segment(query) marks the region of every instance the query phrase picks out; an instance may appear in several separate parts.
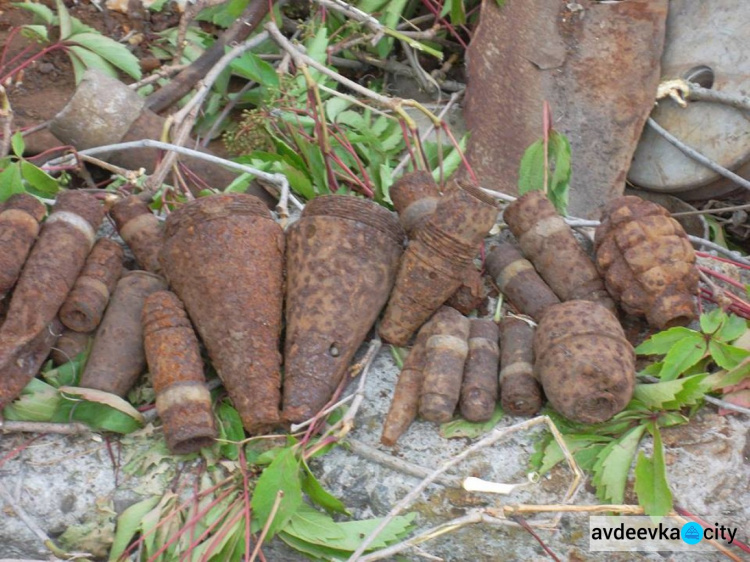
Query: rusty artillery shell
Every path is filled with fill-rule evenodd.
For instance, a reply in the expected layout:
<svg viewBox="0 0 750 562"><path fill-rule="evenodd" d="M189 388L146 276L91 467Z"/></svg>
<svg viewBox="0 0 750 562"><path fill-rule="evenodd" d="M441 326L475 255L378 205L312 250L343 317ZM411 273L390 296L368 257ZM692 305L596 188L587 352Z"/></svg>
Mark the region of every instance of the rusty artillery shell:
<svg viewBox="0 0 750 562"><path fill-rule="evenodd" d="M436 209L440 196L439 188L431 173L426 171L415 171L403 175L390 187L389 194L402 225L409 238L413 238L414 234L427 222Z"/></svg>
<svg viewBox="0 0 750 562"><path fill-rule="evenodd" d="M597 266L605 278L606 285L612 295L617 298L627 313L646 317L649 324L661 330L680 325L686 325L697 316L695 297L698 291L699 273L695 265L695 253L682 226L661 206L634 196L625 196L614 200L606 209L601 225L597 228L595 238Z"/></svg>
<svg viewBox="0 0 750 562"><path fill-rule="evenodd" d="M469 351L468 342L470 327L470 320L451 307L442 307L435 315L434 320L435 326L433 335L426 342L426 362L423 372L423 383L419 406L419 415L429 421L443 423L451 419L459 401L465 362Z"/></svg>
<svg viewBox="0 0 750 562"><path fill-rule="evenodd" d="M79 332L63 327L62 332L58 338L56 343L50 354L50 357L55 365L59 366L72 360L87 349L94 336L94 333L85 333Z"/></svg>
<svg viewBox="0 0 750 562"><path fill-rule="evenodd" d="M267 207L256 197L244 194L221 194L198 199L183 205L170 215L166 223L165 240L160 259L165 273L175 293L179 296L208 351L212 361L248 431L255 434L279 422L280 387L281 383L279 343L282 318L284 234L280 226L274 222Z"/></svg>
<svg viewBox="0 0 750 562"><path fill-rule="evenodd" d="M286 254L287 272L286 334L284 364L283 418L296 423L310 418L326 404L339 384L351 360L385 304L395 280L399 259L403 250L404 233L395 215L370 200L344 195L319 196L308 203L299 220L288 229Z"/></svg>
<svg viewBox="0 0 750 562"><path fill-rule="evenodd" d="M615 316L601 305L588 301L569 301L552 307L546 312L538 326L534 339L535 375L542 385L547 399L557 411L569 419L584 423L599 423L607 420L625 408L632 396L635 382L635 354Z"/></svg>
<svg viewBox="0 0 750 562"><path fill-rule="evenodd" d="M113 240L102 238L95 243L85 263L84 268L67 297L59 312L60 319L66 327L79 332L92 332L100 323L111 294L122 272L123 251L121 246Z"/></svg>
<svg viewBox="0 0 750 562"><path fill-rule="evenodd" d="M21 394L23 390L38 373L60 334L63 325L55 317L49 324L44 326L27 344L19 348L1 370L2 374L0 381L0 412Z"/></svg>
<svg viewBox="0 0 750 562"><path fill-rule="evenodd" d="M132 251L137 263L144 269L156 274L162 274L161 265L159 261L159 253L163 243L163 228L161 223L144 201L136 196L130 196L117 202L112 208L110 212L119 233L122 238Z"/></svg>
<svg viewBox="0 0 750 562"><path fill-rule="evenodd" d="M505 209L504 218L511 231L517 239L524 254L533 264L541 276L562 301L582 299L597 302L616 314L616 306L606 290L603 281L591 259L577 241L571 229L557 212L542 191L532 191L514 201Z"/></svg>
<svg viewBox="0 0 750 562"><path fill-rule="evenodd" d="M539 275L532 264L510 243L506 242L492 248L488 254L485 263L486 269L497 285L500 290L518 310L522 314L528 315L538 322L546 309L550 306L559 303L559 299Z"/></svg>
<svg viewBox="0 0 750 562"><path fill-rule="evenodd" d="M468 343L468 354L466 360L460 398L460 410L463 417L472 422L480 422L489 420L494 412L498 396L498 371L500 356L500 350L498 345L499 335L499 330L494 321L486 319L475 319L470 319L470 329Z"/></svg>
<svg viewBox="0 0 750 562"><path fill-rule="evenodd" d="M42 227L41 232L25 264L15 288L5 321L0 329L0 372L15 353L33 338L54 319L83 267L86 258L94 242L95 233L103 217L103 210L98 200L90 194L78 191L66 191L59 194L52 213Z"/></svg>
<svg viewBox="0 0 750 562"><path fill-rule="evenodd" d="M18 193L11 196L0 209L0 246L2 250L0 254L0 300L8 293L16 282L40 229L40 221L44 218L46 211L44 204L34 197L25 193Z"/></svg>
<svg viewBox="0 0 750 562"><path fill-rule="evenodd" d="M386 340L396 345L405 346L411 336L455 291L460 285L466 269L476 254L480 243L494 224L497 217L497 208L494 201L475 186L459 184L441 199L435 211L425 225L421 227L403 255L399 268L396 284L389 300L379 334Z"/></svg>
<svg viewBox="0 0 750 562"><path fill-rule="evenodd" d="M502 319L501 328L501 356L500 387L501 405L504 410L514 415L523 416L530 416L536 414L542 407L542 393L539 383L534 375L534 355L533 346L535 330L529 323L519 318L508 316Z"/></svg>
<svg viewBox="0 0 750 562"><path fill-rule="evenodd" d="M162 422L168 448L174 454L189 454L212 444L217 435L216 425L212 410L210 393L206 385L198 340L182 304L176 295L168 291L159 291L147 297L143 306L142 319L145 352L156 395L156 408Z"/></svg>
<svg viewBox="0 0 750 562"><path fill-rule="evenodd" d="M456 309L463 314L467 315L480 307L487 297L488 292L484 282L484 278L474 264L470 264L464 271L461 283L456 290L445 303L446 305Z"/></svg>
<svg viewBox="0 0 750 562"><path fill-rule="evenodd" d="M406 431L417 416L421 391L423 383L423 373L426 362L426 342L434 333L435 323L433 318L424 324L419 331L414 344L403 364L383 427L381 438L381 443L387 446L394 446L401 435Z"/></svg>
<svg viewBox="0 0 750 562"><path fill-rule="evenodd" d="M141 321L141 315L145 299L152 293L167 289L166 283L162 277L143 271L131 271L122 276L118 282L95 337L91 351L80 381L80 386L105 391L123 397L130 390L147 366L143 344L143 331Z"/></svg>

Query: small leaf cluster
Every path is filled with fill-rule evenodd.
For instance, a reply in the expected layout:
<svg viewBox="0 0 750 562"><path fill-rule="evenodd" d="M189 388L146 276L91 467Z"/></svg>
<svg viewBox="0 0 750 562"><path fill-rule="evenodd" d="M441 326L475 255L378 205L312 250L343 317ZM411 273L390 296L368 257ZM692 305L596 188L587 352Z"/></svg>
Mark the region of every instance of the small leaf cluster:
<svg viewBox="0 0 750 562"><path fill-rule="evenodd" d="M547 181L545 185L545 144L543 139L537 140L526 149L520 163L518 186L519 195L523 195L528 192L540 190L545 192L550 200L561 215L565 215L567 209L571 175L571 149L569 141L565 135L553 129L550 129L547 142L546 175Z"/></svg>
<svg viewBox="0 0 750 562"><path fill-rule="evenodd" d="M25 145L21 132L17 132L11 138L12 155L5 158L0 159L0 202L4 201L14 194L25 192L43 198L52 198L60 189L65 178L56 179L24 157Z"/></svg>

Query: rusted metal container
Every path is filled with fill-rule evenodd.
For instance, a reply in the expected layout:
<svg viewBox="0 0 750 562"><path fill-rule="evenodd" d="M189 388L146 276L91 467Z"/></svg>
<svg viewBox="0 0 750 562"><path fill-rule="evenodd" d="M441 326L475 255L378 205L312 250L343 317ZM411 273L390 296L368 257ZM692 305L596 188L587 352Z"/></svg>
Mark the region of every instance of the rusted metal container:
<svg viewBox="0 0 750 562"><path fill-rule="evenodd" d="M559 303L559 299L539 275L532 264L510 243L504 242L491 249L488 253L485 263L486 270L494 280L498 288L518 310L522 314L532 317L535 321L539 321L544 311L550 306Z"/></svg>
<svg viewBox="0 0 750 562"><path fill-rule="evenodd" d="M370 200L351 196L332 195L317 197L308 203L299 220L288 229L286 254L287 280L285 367L283 402L283 418L297 423L308 419L327 403L342 379L351 360L385 304L394 282L403 248L404 232L394 214Z"/></svg>
<svg viewBox="0 0 750 562"><path fill-rule="evenodd" d="M463 417L472 422L481 422L489 420L494 412L498 396L498 376L500 353L498 342L499 338L499 330L496 323L489 319L479 319L475 318L470 320L470 329L468 343L468 355L466 359L460 398L460 410Z"/></svg>
<svg viewBox="0 0 750 562"><path fill-rule="evenodd" d="M426 342L426 362L423 372L423 382L419 406L419 413L422 418L437 423L443 423L451 419L459 401L465 362L469 351L468 340L470 328L470 320L451 307L443 307L435 314L434 321L435 325L433 334Z"/></svg>
<svg viewBox="0 0 750 562"><path fill-rule="evenodd" d="M256 197L244 194L221 194L197 199L181 206L170 215L166 223L165 239L160 258L165 273L175 293L179 296L208 351L212 361L242 419L245 428L252 433L263 431L279 422L280 388L281 384L279 343L282 319L284 234L280 226L274 222L267 207Z"/></svg>
<svg viewBox="0 0 750 562"><path fill-rule="evenodd" d="M142 268L156 274L162 274L161 265L159 261L159 254L163 241L163 229L162 224L143 200L136 196L130 196L118 201L112 208L110 213L120 235L125 242L131 249L136 260Z"/></svg>
<svg viewBox="0 0 750 562"><path fill-rule="evenodd" d="M616 298L627 313L646 317L648 324L660 330L690 323L697 315L695 297L698 291L699 273L695 265L696 255L682 226L660 205L632 196L624 196L613 201L608 207L595 235L596 263L605 280L609 292Z"/></svg>
<svg viewBox="0 0 750 562"><path fill-rule="evenodd" d="M159 291L146 298L142 313L142 320L145 352L156 395L156 408L162 422L168 448L174 454L185 454L196 452L204 447L211 446L217 435L216 423L212 411L210 393L206 385L198 340L182 304L176 295L168 291Z"/></svg>
<svg viewBox="0 0 750 562"><path fill-rule="evenodd" d="M504 212L505 221L516 238L524 254L534 265L537 271L559 298L563 301L583 299L599 303L616 315L616 306L605 288L604 283L595 265L576 239L571 229L557 212L544 193L540 191L531 191L508 205Z"/></svg>
<svg viewBox="0 0 750 562"><path fill-rule="evenodd" d="M11 196L0 208L0 262L0 300L4 297L13 287L19 276L28 255L40 230L40 221L44 218L46 211L44 204L34 197L25 193L19 193Z"/></svg>
<svg viewBox="0 0 750 562"><path fill-rule="evenodd" d="M409 238L413 238L414 234L423 226L434 212L436 208L441 195L437 184L433 178L431 173L426 171L415 171L403 175L390 187L389 194L402 225Z"/></svg>
<svg viewBox="0 0 750 562"><path fill-rule="evenodd" d="M435 211L410 243L401 261L395 287L389 300L379 334L386 340L396 345L405 345L413 334L455 291L461 284L465 271L478 251L479 245L496 221L498 209L493 199L484 194L479 188L468 184L455 185L439 202Z"/></svg>
<svg viewBox="0 0 750 562"><path fill-rule="evenodd" d="M124 397L145 370L146 360L143 345L143 333L141 318L144 301L150 294L167 289L165 280L161 277L145 271L132 271L122 276L118 282L102 321L97 331L92 348L80 381L80 386L105 391Z"/></svg>
<svg viewBox="0 0 750 562"><path fill-rule="evenodd" d="M50 354L50 357L56 366L64 364L72 360L81 353L86 350L94 337L94 333L87 333L77 332L63 326L62 332L58 338Z"/></svg>
<svg viewBox="0 0 750 562"><path fill-rule="evenodd" d="M542 385L547 399L557 411L569 419L584 423L599 423L607 420L624 409L632 396L635 382L635 354L618 321L607 309L594 302L575 300L555 305L546 312L538 326L534 339L535 375Z"/></svg>
<svg viewBox="0 0 750 562"><path fill-rule="evenodd" d="M523 416L530 416L536 414L542 407L542 393L539 383L534 375L534 358L533 345L535 329L523 319L506 316L502 321L500 328L501 332L501 354L500 389L501 403L503 410L514 415Z"/></svg>
<svg viewBox="0 0 750 562"><path fill-rule="evenodd" d="M101 238L94 245L86 261L82 271L59 311L59 318L67 328L80 332L92 332L100 323L111 294L122 273L123 251L121 245L111 239Z"/></svg>

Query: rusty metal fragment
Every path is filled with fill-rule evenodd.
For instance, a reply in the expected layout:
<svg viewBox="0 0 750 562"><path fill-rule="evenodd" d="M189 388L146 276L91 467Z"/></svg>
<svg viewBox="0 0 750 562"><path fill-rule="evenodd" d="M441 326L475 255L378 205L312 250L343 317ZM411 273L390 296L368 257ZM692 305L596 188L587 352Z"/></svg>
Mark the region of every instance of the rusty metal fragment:
<svg viewBox="0 0 750 562"><path fill-rule="evenodd" d="M502 321L500 328L501 332L501 367L499 380L500 388L501 403L503 410L517 416L530 416L536 414L542 407L542 394L540 385L534 375L534 358L533 345L535 329L523 319L506 316Z"/></svg>
<svg viewBox="0 0 750 562"><path fill-rule="evenodd" d="M443 423L451 419L459 401L465 362L469 351L468 340L470 328L470 320L451 307L442 307L434 316L434 334L426 341L426 361L423 373L423 381L419 407L419 415L430 422Z"/></svg>
<svg viewBox="0 0 750 562"><path fill-rule="evenodd" d="M55 343L50 355L54 365L59 366L72 360L87 349L94 336L94 333L83 333L72 330L63 326L62 332Z"/></svg>
<svg viewBox="0 0 750 562"><path fill-rule="evenodd" d="M156 274L162 274L161 265L159 261L159 254L163 241L163 231L162 224L143 200L136 196L130 196L115 203L110 212L119 233L122 238L132 251L138 264L144 269Z"/></svg>
<svg viewBox="0 0 750 562"><path fill-rule="evenodd" d="M532 191L514 201L505 209L504 218L511 231L517 239L524 254L533 264L541 276L560 299L564 301L582 299L597 302L612 312L616 313L616 306L607 292L595 265L577 241L571 229L557 212L544 193L540 191Z"/></svg>
<svg viewBox="0 0 750 562"><path fill-rule="evenodd" d="M599 304L588 301L575 300L555 305L546 312L536 330L533 347L536 360L534 370L536 378L541 382L547 399L558 412L571 420L586 423L599 423L607 420L624 409L632 396L635 383L635 354L615 316Z"/></svg>
<svg viewBox="0 0 750 562"><path fill-rule="evenodd" d="M317 197L308 203L299 220L287 231L287 290L284 393L283 398L283 418L296 423L308 419L320 410L331 397L342 379L351 360L385 304L394 282L403 247L404 233L395 215L372 201L352 196L332 195Z"/></svg>
<svg viewBox="0 0 750 562"><path fill-rule="evenodd" d="M167 218L164 244L160 257L164 272L174 291L183 302L247 430L252 433L263 431L280 422L281 384L279 342L282 321L284 234L280 226L274 222L267 207L256 197L244 194L222 194L197 199L181 206Z"/></svg>
<svg viewBox="0 0 750 562"><path fill-rule="evenodd" d="M480 307L487 297L488 292L484 282L484 278L480 272L472 262L464 271L461 283L445 304L457 310L463 314L467 315Z"/></svg>
<svg viewBox="0 0 750 562"><path fill-rule="evenodd" d="M37 198L25 193L18 193L11 196L0 209L0 274L0 300L4 297L13 287L19 276L28 255L40 230L40 222L46 214L46 208Z"/></svg>
<svg viewBox="0 0 750 562"><path fill-rule="evenodd" d="M142 318L145 352L156 395L156 408L161 419L168 447L173 454L189 454L211 445L218 434L212 410L210 393L206 385L198 340L182 304L176 295L168 291L159 291L147 297L142 310Z"/></svg>
<svg viewBox="0 0 750 562"><path fill-rule="evenodd" d="M424 226L420 228L404 254L400 264L396 284L389 300L379 334L386 340L396 345L405 345L413 334L455 291L461 284L465 271L470 265L478 250L479 245L496 221L498 210L494 200L471 184L457 184L439 202L435 211Z"/></svg>
<svg viewBox="0 0 750 562"><path fill-rule="evenodd" d="M605 205L623 192L627 172L643 126L653 106L655 94L661 75L659 63L664 43L668 0L633 0L625 2L602 2L587 0L572 3L547 0L506 1L501 8L494 2L483 2L479 24L467 53L468 75L465 115L468 128L472 131L467 156L482 186L516 195L519 163L525 149L542 136L542 109L544 100L551 104L555 129L568 136L572 150L572 185L569 211L575 216L597 219Z"/></svg>
<svg viewBox="0 0 750 562"><path fill-rule="evenodd" d="M100 390L121 396L125 396L146 368L146 360L143 344L143 331L141 321L141 315L145 299L151 294L167 288L164 279L154 274L143 271L132 271L122 276L118 282L102 321L97 331L92 348L80 381L80 386Z"/></svg>
<svg viewBox="0 0 750 562"><path fill-rule="evenodd" d="M67 328L80 332L93 332L100 323L111 294L122 272L123 251L121 246L113 240L101 237L94 245L81 273L67 297L59 312L59 318Z"/></svg>
<svg viewBox="0 0 750 562"><path fill-rule="evenodd" d="M460 410L463 417L472 422L481 422L489 420L494 412L498 396L498 371L500 356L500 350L498 345L499 331L497 324L489 319L475 319L470 319L470 329L468 343L468 355L466 359L460 397Z"/></svg>
<svg viewBox="0 0 750 562"><path fill-rule="evenodd" d="M538 322L546 309L550 306L559 303L559 299L539 275L532 264L509 242L503 242L489 250L485 263L485 267L499 289L517 309L521 313L529 316Z"/></svg>
<svg viewBox="0 0 750 562"><path fill-rule="evenodd" d="M596 229L595 240L597 266L604 277L609 292L616 298L627 313L646 317L648 324L660 330L675 326L688 324L697 317L695 298L698 290L699 274L695 265L696 255L682 226L660 205L632 196L625 196L615 200L608 206L600 226Z"/></svg>

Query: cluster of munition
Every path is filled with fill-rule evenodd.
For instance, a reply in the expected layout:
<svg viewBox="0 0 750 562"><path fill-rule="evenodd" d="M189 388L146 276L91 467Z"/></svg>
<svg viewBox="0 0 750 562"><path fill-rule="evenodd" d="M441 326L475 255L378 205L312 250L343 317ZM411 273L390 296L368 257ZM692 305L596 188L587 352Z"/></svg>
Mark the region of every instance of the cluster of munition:
<svg viewBox="0 0 750 562"><path fill-rule="evenodd" d="M148 366L168 446L175 453L188 453L211 443L217 432L199 346L201 340L247 430L254 434L312 417L327 404L342 382L352 358L385 306L380 334L386 341L404 347L418 334L398 381L384 428L383 442L393 444L418 414L435 422L451 418L458 404L467 419L484 420L492 414L500 386L503 404L511 413L532 414L541 406L541 386L550 403L565 416L588 422L606 420L626 405L634 387L634 354L615 316L614 296L628 313L643 314L658 328L684 323L695 316L693 297L697 287L694 254L681 228L662 208L632 197L616 200L596 234L597 266L580 247L567 226L541 193L528 194L506 208L505 219L532 265L510 244L492 249L486 268L512 305L539 324L508 316L499 327L491 320L469 319L446 303L460 307L473 296L481 279L474 263L478 249L497 219L498 207L478 188L453 182L442 195L429 174L417 172L402 177L391 193L399 217L368 199L341 195L320 196L308 203L299 219L284 232L261 199L245 194L216 194L180 205L163 224L136 195L118 200L108 212L142 270L124 271L122 246L110 239L94 239L106 209L96 197L78 190L60 193L49 217L38 199L17 193L0 206L0 373L0 410L18 396L50 354L57 364L73 358L94 339L79 385L125 396Z"/></svg>

